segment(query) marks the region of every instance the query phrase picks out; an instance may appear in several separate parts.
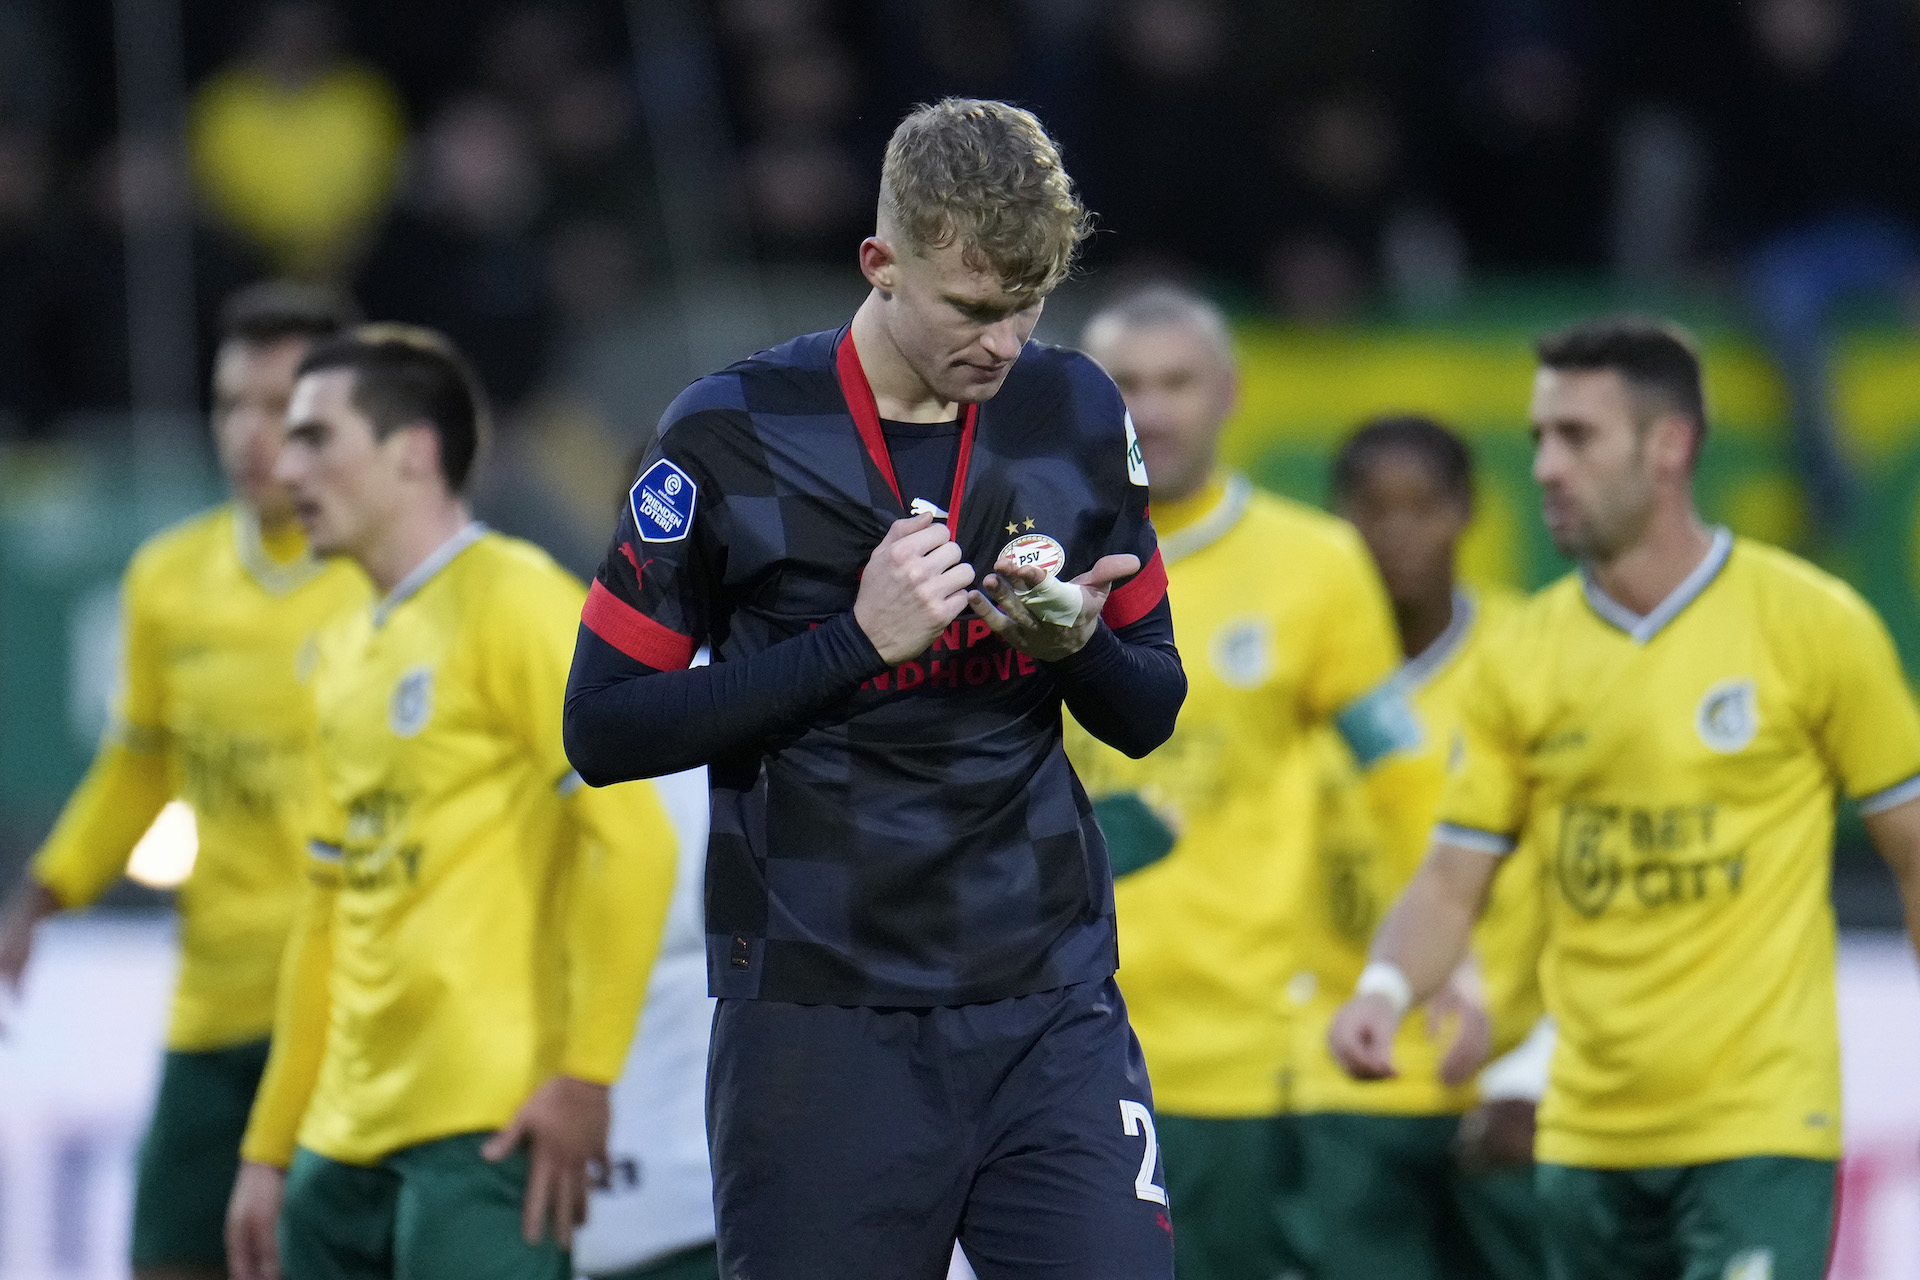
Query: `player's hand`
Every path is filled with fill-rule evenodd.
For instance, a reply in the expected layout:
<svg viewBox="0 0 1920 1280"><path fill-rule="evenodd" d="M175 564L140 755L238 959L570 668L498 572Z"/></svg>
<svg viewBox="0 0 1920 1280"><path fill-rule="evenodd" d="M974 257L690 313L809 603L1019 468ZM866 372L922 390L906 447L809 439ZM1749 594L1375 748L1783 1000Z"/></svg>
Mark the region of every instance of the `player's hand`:
<svg viewBox="0 0 1920 1280"><path fill-rule="evenodd" d="M550 1226L554 1241L570 1249L575 1228L585 1221L594 1166L605 1166L610 1118L609 1088L567 1076L554 1076L530 1097L507 1127L495 1133L481 1149L487 1161L501 1162L523 1143L529 1147L529 1172L523 1207L523 1238L530 1244L539 1244Z"/></svg>
<svg viewBox="0 0 1920 1280"><path fill-rule="evenodd" d="M1483 1103L1463 1116L1455 1141L1455 1157L1465 1172L1476 1175L1509 1169L1524 1168L1532 1163L1535 1133L1535 1103L1521 1098L1502 1098Z"/></svg>
<svg viewBox="0 0 1920 1280"><path fill-rule="evenodd" d="M1129 553L1103 556L1088 572L1070 580L1081 588L1082 602L1079 616L1072 624L1058 625L1039 620L1019 599L1016 591L1038 586L1047 575L1037 567L1016 567L1010 558L1003 557L968 599L974 613L1013 648L1039 661L1057 661L1081 650L1091 638L1115 582L1140 572L1140 560Z"/></svg>
<svg viewBox="0 0 1920 1280"><path fill-rule="evenodd" d="M1492 1023L1476 982L1462 975L1457 976L1428 1002L1426 1015L1428 1035L1437 1039L1450 1019L1456 1022L1454 1037L1440 1065L1440 1080L1449 1087L1457 1087L1473 1079L1490 1055L1492 1043Z"/></svg>
<svg viewBox="0 0 1920 1280"><path fill-rule="evenodd" d="M1391 1001L1385 995L1371 993L1352 997L1337 1013L1329 1031L1329 1047L1335 1059L1350 1076L1362 1081L1392 1078L1398 1075L1392 1060L1392 1045L1400 1020Z"/></svg>
<svg viewBox="0 0 1920 1280"><path fill-rule="evenodd" d="M280 1271L276 1232L284 1195L286 1172L272 1165L248 1161L241 1164L229 1202L224 1232L231 1280L279 1280Z"/></svg>
<svg viewBox="0 0 1920 1280"><path fill-rule="evenodd" d="M947 527L929 514L896 521L872 554L863 574L853 612L857 623L886 663L893 666L923 652L966 606L975 575L973 567L963 562L959 545L951 540Z"/></svg>
<svg viewBox="0 0 1920 1280"><path fill-rule="evenodd" d="M20 993L25 970L30 960L36 930L39 922L61 909L58 900L44 886L30 882L15 893L0 914L0 1038L6 1035Z"/></svg>

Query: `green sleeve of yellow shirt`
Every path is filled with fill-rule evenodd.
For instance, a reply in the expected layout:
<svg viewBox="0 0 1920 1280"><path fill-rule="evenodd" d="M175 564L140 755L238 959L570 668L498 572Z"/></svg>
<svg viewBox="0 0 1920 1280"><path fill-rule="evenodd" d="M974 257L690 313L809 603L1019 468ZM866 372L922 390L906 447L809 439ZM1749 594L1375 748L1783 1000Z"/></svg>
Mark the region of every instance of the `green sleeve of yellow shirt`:
<svg viewBox="0 0 1920 1280"><path fill-rule="evenodd" d="M96 900L121 877L133 848L171 796L164 731L165 717L162 649L151 607L153 592L145 559L137 557L123 581L123 611L126 619L123 663L115 717L86 776L70 797L53 830L31 865L31 876L69 909L85 906Z"/></svg>

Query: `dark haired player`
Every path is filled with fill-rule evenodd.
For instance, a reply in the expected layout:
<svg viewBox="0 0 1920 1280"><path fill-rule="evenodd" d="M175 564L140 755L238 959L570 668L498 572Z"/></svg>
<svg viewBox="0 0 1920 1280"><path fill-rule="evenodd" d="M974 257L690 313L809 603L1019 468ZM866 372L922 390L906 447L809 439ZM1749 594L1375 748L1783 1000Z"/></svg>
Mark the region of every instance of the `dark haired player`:
<svg viewBox="0 0 1920 1280"><path fill-rule="evenodd" d="M1842 792L1857 800L1870 836L1899 878L1910 930L1920 925L1920 721L1885 626L1850 588L1792 556L1701 524L1690 481L1707 426L1698 361L1689 341L1665 324L1629 320L1584 324L1539 342L1531 415L1548 531L1581 569L1521 605L1472 662L1462 703L1462 759L1448 781L1430 854L1376 936L1370 963L1331 1030L1335 1056L1363 1079L1391 1075L1400 1016L1455 971L1503 859L1516 849L1548 860L1543 989L1560 1035L1539 1117L1537 1182L1552 1274L1572 1280L1683 1276L1816 1280L1826 1271L1840 1142L1840 1093L1829 882L1835 801Z"/></svg>
<svg viewBox="0 0 1920 1280"><path fill-rule="evenodd" d="M269 1063L248 1126L229 1218L229 1248L238 1280L469 1280L567 1280L569 1235L584 1213L589 1162L605 1157L609 1084L621 1070L662 926L676 858L673 832L651 787L581 788L565 761L558 716L582 589L541 551L473 523L462 496L483 432L485 405L467 364L436 334L397 326L369 326L317 347L302 361L276 470L316 551L357 561L381 597L338 618L319 634L313 678L318 734L308 811L308 886L289 952Z"/></svg>
<svg viewBox="0 0 1920 1280"><path fill-rule="evenodd" d="M1028 342L1046 295L1066 274L1086 220L1052 143L1031 114L992 101L950 100L909 114L888 144L877 231L859 249L871 293L848 328L802 337L697 382L669 408L584 611L565 717L570 757L591 784L710 764L713 808L707 884L709 977L718 1005L708 1097L722 1274L743 1280L938 1280L958 1236L980 1277L1168 1278L1172 1251L1148 1083L1113 976L1117 952L1107 851L1061 746L1063 701L1092 732L1136 755L1166 739L1184 691L1139 462L1117 389L1085 356ZM1021 597L1051 576L1075 611L1046 622ZM712 666L685 669L699 644L712 645Z"/></svg>
<svg viewBox="0 0 1920 1280"><path fill-rule="evenodd" d="M324 565L310 554L284 489L271 477L296 367L314 343L351 321L349 304L329 292L271 281L240 291L225 304L214 373L212 426L219 460L232 490L231 501L149 539L136 554L123 581L124 665L114 720L96 759L0 920L0 985L18 987L39 919L93 903L119 879L137 842L170 799L191 805L199 837L195 867L177 899L181 956L160 1090L139 1160L132 1235L132 1266L143 1280L198 1280L227 1274L221 1227L247 1113L267 1055L277 973L298 890L303 843L298 810L302 764L312 732L310 702L296 657L320 622L366 596L365 579L348 565Z"/></svg>
<svg viewBox="0 0 1920 1280"><path fill-rule="evenodd" d="M1399 653L1386 594L1354 529L1323 511L1263 492L1220 464L1217 445L1238 391L1231 333L1219 311L1198 295L1161 284L1119 296L1090 318L1082 343L1122 389L1153 481L1154 516L1189 658L1189 691L1173 736L1147 759L1130 759L1069 723L1068 754L1094 801L1112 854L1125 957L1119 979L1155 1082L1181 1280L1265 1280L1310 1269L1314 1232L1302 1214L1295 1117L1287 1114L1299 1019L1290 981L1298 970L1302 924L1313 917L1322 823L1319 802L1332 756L1340 761L1364 812L1393 822L1394 781L1417 734L1392 679Z"/></svg>
<svg viewBox="0 0 1920 1280"><path fill-rule="evenodd" d="M1531 1280L1545 1275L1542 1238L1532 1191L1533 1104L1549 1033L1476 1083L1475 1076L1489 1052L1502 1056L1534 1034L1542 1010L1536 974L1542 918L1537 860L1525 854L1509 859L1495 883L1494 899L1473 935L1474 974L1456 983L1452 1007L1403 1022L1395 1042L1396 1076L1358 1083L1342 1071L1327 1049L1328 1025L1363 969L1376 913L1398 895L1417 869L1459 733L1466 671L1515 603L1508 595L1469 589L1455 578L1456 551L1473 513L1473 463L1466 444L1438 422L1419 416L1390 416L1367 422L1344 442L1332 467L1332 504L1357 530L1382 572L1405 653L1395 681L1420 725L1419 746L1393 780L1421 835L1420 843L1382 839L1369 825L1359 778L1336 761L1324 792L1326 866L1354 868L1343 892L1308 894L1300 942L1301 1035L1292 1078L1306 1202L1319 1235L1316 1280L1428 1279L1472 1275ZM1362 924L1352 903L1370 906ZM1483 1104L1481 1089L1501 1091Z"/></svg>

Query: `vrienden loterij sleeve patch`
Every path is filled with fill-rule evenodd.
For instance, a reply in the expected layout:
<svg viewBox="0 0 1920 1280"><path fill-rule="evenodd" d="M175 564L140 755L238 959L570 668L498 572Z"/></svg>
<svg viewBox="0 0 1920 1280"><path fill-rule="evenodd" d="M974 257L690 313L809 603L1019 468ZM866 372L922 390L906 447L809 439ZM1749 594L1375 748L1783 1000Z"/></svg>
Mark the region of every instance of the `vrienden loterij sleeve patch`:
<svg viewBox="0 0 1920 1280"><path fill-rule="evenodd" d="M691 529L697 499L697 485L682 469L667 459L659 459L644 471L630 492L631 512L642 541L650 543L674 542L684 538Z"/></svg>

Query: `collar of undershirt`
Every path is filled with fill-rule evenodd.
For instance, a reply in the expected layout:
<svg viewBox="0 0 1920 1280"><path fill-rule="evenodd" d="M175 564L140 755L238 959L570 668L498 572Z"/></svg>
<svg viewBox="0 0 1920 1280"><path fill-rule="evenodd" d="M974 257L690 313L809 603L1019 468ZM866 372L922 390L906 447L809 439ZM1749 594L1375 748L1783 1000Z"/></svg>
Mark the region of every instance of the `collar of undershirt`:
<svg viewBox="0 0 1920 1280"><path fill-rule="evenodd" d="M257 514L244 504L236 503L234 507L234 533L236 553L243 568L263 590L276 597L290 594L311 581L324 570L325 565L308 550L292 560L284 563L275 561L265 548Z"/></svg>
<svg viewBox="0 0 1920 1280"><path fill-rule="evenodd" d="M1245 476L1236 473L1227 477L1221 497L1211 510L1190 525L1160 537L1159 548L1164 564L1169 565L1203 550L1218 541L1234 528L1244 516L1251 498L1253 486Z"/></svg>
<svg viewBox="0 0 1920 1280"><path fill-rule="evenodd" d="M1453 592L1451 617L1440 635L1418 654L1405 661L1400 669L1399 678L1406 688L1413 690L1423 687L1456 655L1464 644L1474 624L1478 606L1471 592L1457 586Z"/></svg>
<svg viewBox="0 0 1920 1280"><path fill-rule="evenodd" d="M835 360L836 372L844 398L866 450L891 490L904 516L907 503L901 493L875 400L859 357L849 324L837 344ZM949 527L958 531L961 499L964 491L978 416L978 404L967 404L962 408L960 439L955 463L953 487L947 509Z"/></svg>
<svg viewBox="0 0 1920 1280"><path fill-rule="evenodd" d="M1726 527L1716 527L1708 551L1699 564L1652 610L1645 615L1637 614L1608 595L1587 566L1581 565L1580 573L1584 596L1597 616L1626 634L1634 643L1644 645L1669 624L1715 580L1728 561L1733 544L1733 536Z"/></svg>
<svg viewBox="0 0 1920 1280"><path fill-rule="evenodd" d="M487 533L489 528L482 522L475 520L469 522L432 552L400 581L386 597L374 606L373 619L376 628L383 626L395 609L418 592L461 553Z"/></svg>

